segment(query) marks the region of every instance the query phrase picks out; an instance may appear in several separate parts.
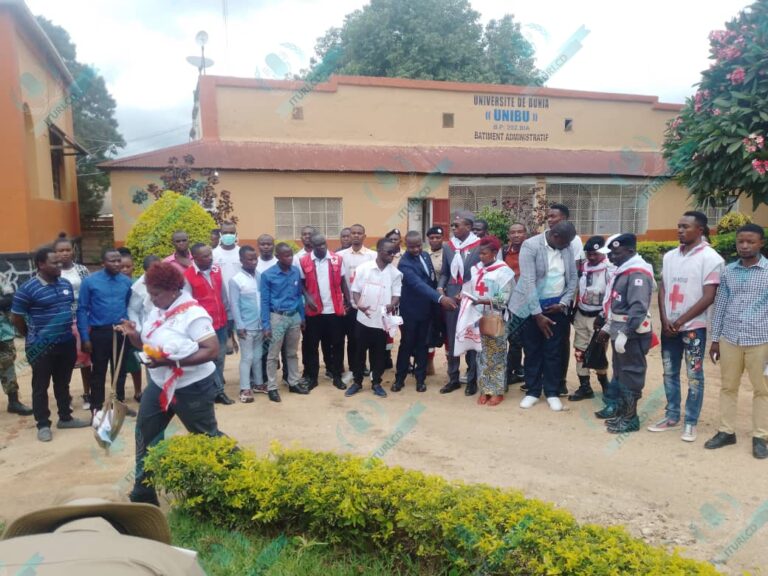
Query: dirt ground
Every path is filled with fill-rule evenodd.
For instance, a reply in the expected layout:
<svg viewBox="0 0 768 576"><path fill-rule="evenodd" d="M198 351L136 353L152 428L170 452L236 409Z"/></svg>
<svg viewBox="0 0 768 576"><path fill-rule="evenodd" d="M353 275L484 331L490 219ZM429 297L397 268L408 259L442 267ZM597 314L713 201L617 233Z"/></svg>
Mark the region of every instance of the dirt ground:
<svg viewBox="0 0 768 576"><path fill-rule="evenodd" d="M652 434L644 428L663 414L664 396L659 348L651 350L645 394L640 408L643 426L640 432L621 437L608 434L591 413L600 407L600 400L566 403L566 412L552 413L543 401L528 411L517 407L522 394L516 385L498 408L482 407L459 391L443 396L437 390L446 381L444 355L438 351L437 375L428 378L428 392L419 395L411 378L403 392L378 400L368 387L354 398L346 398L324 378L309 397L282 392L282 404L270 403L265 395L258 395L254 403L216 407L220 428L246 446L263 452L273 440L315 449L380 455L388 463L442 475L447 478L513 488L572 512L580 521L608 525L624 525L634 535L650 543L679 549L683 555L703 560L717 560L724 573L768 574L768 528L768 462L755 460L751 454L751 384L743 380L736 445L715 451L704 450L703 443L716 432L720 370L706 361L706 395L696 443L681 442L680 431ZM55 430L53 443L38 443L33 420L6 413L3 400L0 424L0 520L7 521L24 512L83 496L125 500L132 481L134 423L130 420L109 457L98 448L89 429ZM229 356L226 367L228 395L237 398L237 357ZM23 400L30 401L30 371L20 376ZM79 409L80 376L73 375L72 394ZM384 383L387 391L395 374L388 370ZM577 382L572 361L569 388ZM180 433L178 420L171 425Z"/></svg>

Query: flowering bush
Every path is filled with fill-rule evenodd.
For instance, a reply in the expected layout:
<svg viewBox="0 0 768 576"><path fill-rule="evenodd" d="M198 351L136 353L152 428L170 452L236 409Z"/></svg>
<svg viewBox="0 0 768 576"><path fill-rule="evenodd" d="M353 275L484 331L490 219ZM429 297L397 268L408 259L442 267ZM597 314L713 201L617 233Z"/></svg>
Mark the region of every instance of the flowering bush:
<svg viewBox="0 0 768 576"><path fill-rule="evenodd" d="M702 75L696 94L688 99L681 113L668 124L665 137L664 154L675 179L688 188L700 205L722 205L731 196L745 195L752 198L754 207L768 202L768 149L764 146L768 130L768 68L765 55L768 51L768 0L758 0L726 25L726 29L712 32L709 37L711 66Z"/></svg>

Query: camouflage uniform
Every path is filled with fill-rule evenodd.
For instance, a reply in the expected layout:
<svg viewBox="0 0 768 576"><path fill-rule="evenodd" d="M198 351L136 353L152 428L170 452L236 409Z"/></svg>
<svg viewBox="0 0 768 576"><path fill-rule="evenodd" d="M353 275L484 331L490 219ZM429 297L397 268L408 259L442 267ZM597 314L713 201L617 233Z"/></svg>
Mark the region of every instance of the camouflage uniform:
<svg viewBox="0 0 768 576"><path fill-rule="evenodd" d="M0 380L2 383L2 388L6 395L18 393L18 384L15 369L16 351L14 342L15 330L10 320L9 312L12 300L13 292L13 288L5 274L0 273Z"/></svg>

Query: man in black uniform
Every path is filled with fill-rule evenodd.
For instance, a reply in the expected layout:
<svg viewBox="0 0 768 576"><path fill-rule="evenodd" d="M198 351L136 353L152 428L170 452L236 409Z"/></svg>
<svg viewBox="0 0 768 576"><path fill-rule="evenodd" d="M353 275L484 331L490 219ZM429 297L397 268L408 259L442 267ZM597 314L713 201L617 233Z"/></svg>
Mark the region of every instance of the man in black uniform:
<svg viewBox="0 0 768 576"><path fill-rule="evenodd" d="M599 336L601 343L611 339L613 351L612 362L614 377L609 386L618 386L618 393L619 405L616 417L606 420L607 432L618 434L637 431L639 427L639 418L637 414L637 405L644 387L647 364L646 356L651 346L652 332L649 314L654 282L652 266L636 253L637 240L634 234L622 234L610 242L611 260L617 267L608 289L609 296L606 305L606 322Z"/></svg>

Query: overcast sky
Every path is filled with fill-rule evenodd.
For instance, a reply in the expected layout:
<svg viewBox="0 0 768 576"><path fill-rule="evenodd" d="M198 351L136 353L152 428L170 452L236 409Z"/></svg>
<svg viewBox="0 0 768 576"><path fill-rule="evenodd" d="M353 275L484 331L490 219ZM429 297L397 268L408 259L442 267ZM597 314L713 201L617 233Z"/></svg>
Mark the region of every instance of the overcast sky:
<svg viewBox="0 0 768 576"><path fill-rule="evenodd" d="M342 26L344 16L367 3L361 0L115 0L26 0L30 9L68 30L77 48L79 61L94 65L105 78L110 91L117 102L117 118L128 145L119 155L123 156L185 142L191 126L192 95L198 72L185 58L200 53L194 37L200 29L209 33L206 55L215 61L210 74L246 77L276 77L288 68L295 73L308 64L316 40L331 26ZM655 95L663 101L680 102L693 92L702 70L708 67L708 33L720 28L751 1L745 0L721 0L703 3L699 0L582 0L578 2L559 0L531 0L525 1L471 0L473 8L481 13L483 22L511 13L523 27L524 34L537 48L537 65L544 70L558 55L561 47L582 25L589 31L579 51L547 81L547 87Z"/></svg>

